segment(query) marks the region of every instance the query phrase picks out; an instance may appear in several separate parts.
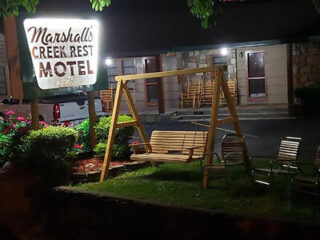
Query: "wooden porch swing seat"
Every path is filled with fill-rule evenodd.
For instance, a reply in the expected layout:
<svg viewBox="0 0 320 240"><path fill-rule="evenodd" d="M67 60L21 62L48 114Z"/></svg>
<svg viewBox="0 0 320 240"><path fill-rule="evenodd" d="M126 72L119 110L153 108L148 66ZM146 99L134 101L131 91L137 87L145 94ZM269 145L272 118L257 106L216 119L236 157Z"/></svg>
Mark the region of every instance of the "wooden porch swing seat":
<svg viewBox="0 0 320 240"><path fill-rule="evenodd" d="M206 67L208 68L188 69L132 75L116 76L117 86L110 127L106 146L106 150L100 178L100 181L104 181L108 177L109 169L115 138L117 128L132 126L136 127L138 133L142 142L140 145L144 146L145 153L138 153L137 149L139 145L132 146L134 150L130 160L140 161L165 162L187 163L198 160L204 159L207 165L212 163L213 159L213 152L217 125L228 123L232 123L234 127L236 134L242 134L241 128L235 108L232 96L231 96L221 67ZM176 76L180 76L208 72L213 73L215 79L212 91L212 97L210 125L209 131L153 131L150 140L148 140L135 105L127 85L128 81L133 80L138 80ZM187 103L192 103L192 107L199 106L199 100L201 88L201 80L194 86L189 85L189 92L187 92L187 96L181 95L181 106L183 107ZM122 94L124 96L133 120L126 122L118 122L118 119ZM218 119L219 107L219 97L222 90L225 96L230 116L222 119ZM206 188L209 180L208 172L205 168L203 172L203 187ZM245 153L243 161L249 161Z"/></svg>
<svg viewBox="0 0 320 240"><path fill-rule="evenodd" d="M184 163L188 163L199 160L203 159L205 151L207 140L208 132L204 131L158 131L153 131L149 143L136 144L132 145L134 153L132 154L130 159L136 161L164 162ZM149 145L149 150L145 153L138 153L138 148L145 145Z"/></svg>

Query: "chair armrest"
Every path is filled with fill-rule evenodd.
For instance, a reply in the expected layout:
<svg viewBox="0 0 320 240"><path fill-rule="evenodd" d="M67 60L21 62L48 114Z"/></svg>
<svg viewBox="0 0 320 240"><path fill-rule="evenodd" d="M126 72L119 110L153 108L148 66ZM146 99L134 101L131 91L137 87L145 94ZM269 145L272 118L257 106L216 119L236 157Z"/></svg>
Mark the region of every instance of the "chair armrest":
<svg viewBox="0 0 320 240"><path fill-rule="evenodd" d="M208 155L216 155L218 162L221 163L221 160L219 156L216 152L210 152L208 153L203 153L203 157L207 156Z"/></svg>
<svg viewBox="0 0 320 240"><path fill-rule="evenodd" d="M133 150L134 154L137 154L137 150L139 146L148 146L149 151L148 149L149 154L151 151L152 153L152 148L150 144L151 143L141 143L137 144L131 144L128 146L133 147Z"/></svg>
<svg viewBox="0 0 320 240"><path fill-rule="evenodd" d="M185 149L189 150L189 156L192 157L194 150L195 149L206 147L205 145L199 145L201 146L196 146L191 148L187 148Z"/></svg>
<svg viewBox="0 0 320 240"><path fill-rule="evenodd" d="M272 159L269 161L269 165L271 173L272 175L273 172L273 166L276 161L276 159Z"/></svg>

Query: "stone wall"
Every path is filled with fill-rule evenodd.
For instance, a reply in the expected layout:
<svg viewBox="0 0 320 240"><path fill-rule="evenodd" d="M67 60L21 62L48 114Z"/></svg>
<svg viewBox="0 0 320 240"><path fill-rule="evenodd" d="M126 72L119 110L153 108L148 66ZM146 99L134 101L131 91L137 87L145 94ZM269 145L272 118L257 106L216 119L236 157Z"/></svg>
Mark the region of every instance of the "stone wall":
<svg viewBox="0 0 320 240"><path fill-rule="evenodd" d="M196 51L182 52L178 52L177 55L178 69L190 68L199 68L208 67L213 65L213 57L221 56L220 49L213 49L209 50ZM237 80L236 71L236 54L234 48L229 48L227 54L227 67L228 71L227 78L229 80ZM195 81L201 79L202 79L203 74L197 74L188 77L191 81ZM206 74L204 78L205 80L209 80L212 76Z"/></svg>
<svg viewBox="0 0 320 240"><path fill-rule="evenodd" d="M181 87L179 83L178 82L178 78L177 76L173 76L171 77L167 77L163 78L163 87L164 95L165 107L165 111L179 107L179 99L181 91ZM162 56L162 71L168 71L177 70L177 58L173 56Z"/></svg>
<svg viewBox="0 0 320 240"><path fill-rule="evenodd" d="M320 43L302 43L298 44L293 44L293 72L294 88L305 85L311 83L320 83Z"/></svg>

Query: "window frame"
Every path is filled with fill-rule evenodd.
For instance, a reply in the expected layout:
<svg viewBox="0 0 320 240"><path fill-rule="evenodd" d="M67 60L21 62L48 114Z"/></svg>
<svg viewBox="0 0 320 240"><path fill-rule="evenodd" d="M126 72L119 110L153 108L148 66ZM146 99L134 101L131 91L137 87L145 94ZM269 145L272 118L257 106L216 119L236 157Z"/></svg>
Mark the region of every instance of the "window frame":
<svg viewBox="0 0 320 240"><path fill-rule="evenodd" d="M144 79L144 88L145 102L145 106L154 107L158 106L159 102L159 93L158 94L158 101L154 102L149 102L148 99L147 85L148 86L152 85L157 86L158 90L159 91L160 91L159 85L159 81L156 83L147 83L147 79ZM142 58L143 62L143 72L146 73L146 67L145 60L149 60L151 59L155 60L155 57L153 56L149 56L151 57L144 57Z"/></svg>
<svg viewBox="0 0 320 240"><path fill-rule="evenodd" d="M123 72L123 61L128 60L133 61L134 73L132 74L136 74L137 72L136 64L135 62L135 58L117 58L112 60L116 63L113 64L115 65L111 67L107 66L107 72L109 68L116 68L117 70L117 74L115 75L109 75L109 71L108 74L108 83L110 84L109 80L109 76L119 76L124 75ZM134 81L133 84L128 84L129 91L130 90L134 90L135 86ZM117 86L117 82L115 81L114 81L110 83L115 83L113 89L115 91Z"/></svg>
<svg viewBox="0 0 320 240"><path fill-rule="evenodd" d="M245 51L245 56L246 74L246 84L247 98L247 102L268 102L269 97L268 94L268 84L266 66L267 66L266 57L267 51L265 50L247 50L249 51ZM264 76L265 92L265 96L259 97L250 97L249 86L249 66L248 62L249 58L249 54L254 54L256 53L263 53L264 69Z"/></svg>

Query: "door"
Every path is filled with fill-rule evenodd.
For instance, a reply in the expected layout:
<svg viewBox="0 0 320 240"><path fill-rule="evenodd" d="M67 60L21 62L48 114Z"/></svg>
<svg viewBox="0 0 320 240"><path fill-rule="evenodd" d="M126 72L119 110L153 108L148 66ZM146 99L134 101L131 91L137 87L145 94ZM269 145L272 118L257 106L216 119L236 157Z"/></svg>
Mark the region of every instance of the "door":
<svg viewBox="0 0 320 240"><path fill-rule="evenodd" d="M159 84L159 80L158 78L154 78L152 79L146 79L145 82L145 101L147 106L157 106L158 104L158 95L159 87L158 82ZM147 73L156 72L157 70L156 62L155 58L146 58L145 60L144 58L144 63L145 73Z"/></svg>
<svg viewBox="0 0 320 240"><path fill-rule="evenodd" d="M248 52L247 55L248 78L247 86L248 98L249 101L262 101L267 100L266 82L265 71L265 61L264 52Z"/></svg>

